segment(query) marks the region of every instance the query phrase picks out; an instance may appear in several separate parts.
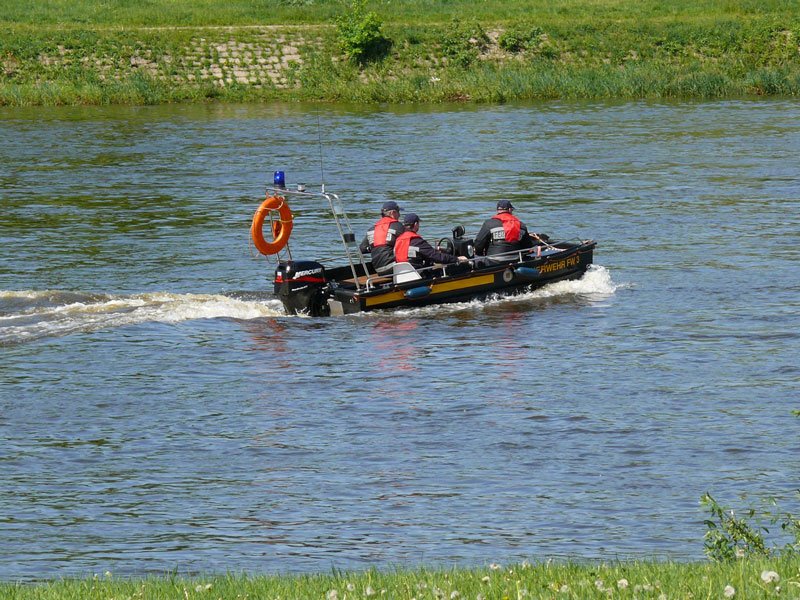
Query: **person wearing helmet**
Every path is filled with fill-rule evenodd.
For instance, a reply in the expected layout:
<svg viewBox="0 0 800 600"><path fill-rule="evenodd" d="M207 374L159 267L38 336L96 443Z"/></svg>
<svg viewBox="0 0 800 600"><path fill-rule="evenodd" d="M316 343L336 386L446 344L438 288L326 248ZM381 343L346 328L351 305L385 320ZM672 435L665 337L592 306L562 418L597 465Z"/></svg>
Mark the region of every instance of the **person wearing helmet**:
<svg viewBox="0 0 800 600"><path fill-rule="evenodd" d="M474 247L477 255L494 256L514 251L533 247L534 243L524 223L512 214L515 209L509 200L499 200L496 205L497 214L484 222L474 241Z"/></svg>
<svg viewBox="0 0 800 600"><path fill-rule="evenodd" d="M395 201L387 201L382 205L381 217L366 235L359 247L362 254L371 254L372 265L376 272L383 272L395 262L394 246L397 239L404 231L403 225L399 220L400 208Z"/></svg>
<svg viewBox="0 0 800 600"><path fill-rule="evenodd" d="M398 238L394 246L394 254L397 262L408 262L416 269L435 264L445 264L464 263L468 262L468 258L464 256L456 256L436 250L425 240L419 235L420 219L416 213L407 213L403 220L405 230Z"/></svg>

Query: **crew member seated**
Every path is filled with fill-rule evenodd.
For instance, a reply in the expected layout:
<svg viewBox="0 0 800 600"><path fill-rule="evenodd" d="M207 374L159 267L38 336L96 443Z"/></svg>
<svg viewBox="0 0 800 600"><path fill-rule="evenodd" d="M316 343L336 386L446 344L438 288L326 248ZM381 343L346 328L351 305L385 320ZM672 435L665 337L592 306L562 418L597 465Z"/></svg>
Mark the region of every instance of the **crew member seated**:
<svg viewBox="0 0 800 600"><path fill-rule="evenodd" d="M382 206L380 219L366 235L359 247L362 254L371 254L372 265L376 272L385 272L395 261L393 249L397 239L404 231L403 224L399 222L400 208L395 201L387 201Z"/></svg>
<svg viewBox="0 0 800 600"><path fill-rule="evenodd" d="M469 259L465 256L456 256L436 250L418 234L420 226L420 219L416 213L407 213L403 220L405 230L397 239L394 245L394 255L397 262L408 262L416 269L436 264L445 264L468 263Z"/></svg>
<svg viewBox="0 0 800 600"><path fill-rule="evenodd" d="M512 214L515 209L509 200L499 200L496 205L497 214L484 222L474 241L474 247L477 255L494 256L533 247L534 243L524 223Z"/></svg>

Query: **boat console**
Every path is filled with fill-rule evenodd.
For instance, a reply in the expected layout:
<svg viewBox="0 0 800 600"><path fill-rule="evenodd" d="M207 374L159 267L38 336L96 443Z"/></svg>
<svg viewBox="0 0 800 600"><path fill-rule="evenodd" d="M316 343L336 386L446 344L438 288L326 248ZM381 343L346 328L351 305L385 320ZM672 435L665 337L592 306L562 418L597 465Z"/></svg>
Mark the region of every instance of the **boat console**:
<svg viewBox="0 0 800 600"><path fill-rule="evenodd" d="M441 238L437 244L437 250L456 256L465 256L471 259L475 257L474 246L474 239L470 238L464 237L465 233L463 226L459 225L452 229L452 239L448 238Z"/></svg>

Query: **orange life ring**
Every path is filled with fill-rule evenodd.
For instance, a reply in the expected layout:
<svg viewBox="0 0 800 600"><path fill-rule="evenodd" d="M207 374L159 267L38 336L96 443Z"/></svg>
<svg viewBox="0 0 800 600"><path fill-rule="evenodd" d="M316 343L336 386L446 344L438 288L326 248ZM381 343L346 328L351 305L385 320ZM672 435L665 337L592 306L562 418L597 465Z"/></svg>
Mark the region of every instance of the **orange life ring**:
<svg viewBox="0 0 800 600"><path fill-rule="evenodd" d="M256 211L253 218L251 229L251 236L255 245L259 252L265 255L270 255L278 253L286 246L293 227L293 218L285 199L275 196L266 198ZM265 240L263 233L263 225L268 213L277 209L280 219L272 222L273 241L269 242Z"/></svg>

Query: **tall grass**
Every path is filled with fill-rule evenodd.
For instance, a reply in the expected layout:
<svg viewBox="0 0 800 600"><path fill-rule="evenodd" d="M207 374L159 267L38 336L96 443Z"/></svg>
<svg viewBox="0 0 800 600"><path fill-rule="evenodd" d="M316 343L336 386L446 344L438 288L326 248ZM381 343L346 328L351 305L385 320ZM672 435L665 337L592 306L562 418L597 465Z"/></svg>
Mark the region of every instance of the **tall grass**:
<svg viewBox="0 0 800 600"><path fill-rule="evenodd" d="M692 21L698 19L752 18L758 16L782 17L796 12L797 6L793 0L674 0L668 3L661 0L519 0L486 0L479 2L468 0L373 0L367 3L367 9L376 11L388 22L404 24L423 24L449 21L454 15L491 24L517 19L528 19L551 22L637 22L650 19ZM159 0L152 2L130 2L119 0L100 2L93 0L62 0L44 1L3 0L0 4L0 24L22 24L90 27L149 26L279 25L305 23L330 23L342 10L343 0L229 0L225 3L214 0Z"/></svg>
<svg viewBox="0 0 800 600"><path fill-rule="evenodd" d="M356 64L346 59L334 20L347 8L337 0L290 0L213 2L209 0L156 0L148 5L120 1L99 3L84 1L23 4L20 0L4 0L7 10L0 15L0 104L73 104L296 100L374 102L491 102L551 98L716 98L755 95L800 95L800 11L788 0L741 1L705 0L663 3L652 0L523 0L519 2L448 0L381 0L366 4L383 19L387 53ZM244 27L278 23L275 27Z"/></svg>
<svg viewBox="0 0 800 600"><path fill-rule="evenodd" d="M47 581L31 584L0 583L0 597L11 600L170 599L201 600L257 598L262 599L411 599L452 600L552 598L556 599L671 598L746 598L797 597L800 586L800 560L781 559L770 561L743 560L723 563L681 563L652 561L591 563L553 562L531 565L525 563L507 566L493 565L479 569L369 571L357 573L335 572L326 575L272 576L223 575L190 578L171 575L141 579L118 579L109 573L89 579Z"/></svg>

